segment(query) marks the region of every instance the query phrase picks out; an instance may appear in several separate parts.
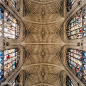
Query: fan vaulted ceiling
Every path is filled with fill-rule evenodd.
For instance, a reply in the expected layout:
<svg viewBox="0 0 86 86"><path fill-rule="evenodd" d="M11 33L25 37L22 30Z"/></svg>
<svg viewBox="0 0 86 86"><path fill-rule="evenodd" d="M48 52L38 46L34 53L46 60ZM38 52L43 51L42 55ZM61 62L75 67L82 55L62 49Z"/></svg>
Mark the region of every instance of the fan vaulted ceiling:
<svg viewBox="0 0 86 86"><path fill-rule="evenodd" d="M23 80L24 86L63 86L63 85L65 82L63 80L65 76L65 74L63 72L64 68L61 63L60 61L61 56L60 58L61 49L64 45L64 43L62 39L63 35L63 31L62 24L64 19L63 12L63 0L23 0L23 7L24 11L23 14L23 18L22 18L24 22L25 26L24 35L25 35L24 42L23 40L22 44L25 50L25 54L24 63L22 68L23 74Z"/></svg>
<svg viewBox="0 0 86 86"><path fill-rule="evenodd" d="M28 19L28 21L39 22L49 22L61 20L63 19L63 0L47 0L49 1L45 0L25 0L23 1L24 3L24 19Z"/></svg>

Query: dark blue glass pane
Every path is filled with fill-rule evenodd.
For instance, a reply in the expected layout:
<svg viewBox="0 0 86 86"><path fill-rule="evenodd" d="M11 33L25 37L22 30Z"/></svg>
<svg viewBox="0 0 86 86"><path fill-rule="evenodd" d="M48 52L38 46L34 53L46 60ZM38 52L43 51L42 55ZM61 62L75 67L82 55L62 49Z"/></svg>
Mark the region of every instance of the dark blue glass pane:
<svg viewBox="0 0 86 86"><path fill-rule="evenodd" d="M4 13L3 9L0 7L0 13Z"/></svg>
<svg viewBox="0 0 86 86"><path fill-rule="evenodd" d="M72 82L70 82L70 86L72 86Z"/></svg>
<svg viewBox="0 0 86 86"><path fill-rule="evenodd" d="M3 56L3 52L0 52L0 56Z"/></svg>
<svg viewBox="0 0 86 86"><path fill-rule="evenodd" d="M84 56L86 57L86 52L84 52Z"/></svg>
<svg viewBox="0 0 86 86"><path fill-rule="evenodd" d="M2 57L1 59L0 57L0 64L3 60Z"/></svg>
<svg viewBox="0 0 86 86"><path fill-rule="evenodd" d="M3 13L3 11L1 7L0 8L0 12Z"/></svg>
<svg viewBox="0 0 86 86"><path fill-rule="evenodd" d="M0 13L0 19L3 19L3 17Z"/></svg>
<svg viewBox="0 0 86 86"><path fill-rule="evenodd" d="M4 71L1 69L0 72L0 74Z"/></svg>

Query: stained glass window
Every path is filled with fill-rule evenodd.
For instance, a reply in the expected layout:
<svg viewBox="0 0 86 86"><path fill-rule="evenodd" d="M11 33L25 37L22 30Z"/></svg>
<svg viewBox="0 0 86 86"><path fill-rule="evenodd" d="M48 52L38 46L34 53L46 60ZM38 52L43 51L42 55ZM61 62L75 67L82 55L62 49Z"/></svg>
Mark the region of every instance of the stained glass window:
<svg viewBox="0 0 86 86"><path fill-rule="evenodd" d="M7 75L18 66L20 55L20 53L18 49L10 49L8 50L0 51L0 79L1 81L3 77Z"/></svg>
<svg viewBox="0 0 86 86"><path fill-rule="evenodd" d="M67 52L67 62L69 67L73 70L77 77L78 77L84 81L86 81L86 52L81 50L75 49L68 49Z"/></svg>
<svg viewBox="0 0 86 86"><path fill-rule="evenodd" d="M8 11L4 10L0 7L0 36L2 36L6 38L10 38L15 39L19 37L20 33L20 28L19 30L20 26L19 28L19 23Z"/></svg>
<svg viewBox="0 0 86 86"><path fill-rule="evenodd" d="M67 37L70 39L78 39L84 37L86 37L86 6L85 6L81 9L83 10L80 10L72 17L68 23L67 28Z"/></svg>
<svg viewBox="0 0 86 86"><path fill-rule="evenodd" d="M81 12L79 13L75 16L69 21L67 31L67 35L69 39L77 39L82 38L82 13Z"/></svg>

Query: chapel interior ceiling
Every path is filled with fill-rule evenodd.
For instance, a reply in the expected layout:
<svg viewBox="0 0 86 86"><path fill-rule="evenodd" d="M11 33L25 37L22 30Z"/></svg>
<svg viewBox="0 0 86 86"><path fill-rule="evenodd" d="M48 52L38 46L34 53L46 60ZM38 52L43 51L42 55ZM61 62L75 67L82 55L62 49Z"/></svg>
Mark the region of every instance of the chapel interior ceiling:
<svg viewBox="0 0 86 86"><path fill-rule="evenodd" d="M23 85L26 86L63 86L64 83L65 85L65 71L62 69L60 67L58 71L58 67L56 67L52 65L53 66L49 65L35 65L35 67L33 66L29 66L29 68L23 69L20 73L20 77L22 82L23 80Z"/></svg>
<svg viewBox="0 0 86 86"><path fill-rule="evenodd" d="M22 44L25 50L25 58L23 59L24 63L22 68L23 72L23 82L24 86L64 86L62 85L66 82L63 82L63 76L65 76L62 71L65 70L60 60L61 60L60 53L61 55L61 49L64 45L63 36L63 29L62 24L64 20L63 5L63 0L23 0L23 5L24 9L23 18L25 28L24 33L25 38L24 39L22 42Z"/></svg>
<svg viewBox="0 0 86 86"><path fill-rule="evenodd" d="M26 27L24 31L25 38L23 42L24 43L64 43L63 40L63 29L60 22L58 25L58 23L50 24L44 24L46 25L37 24L29 23L27 24L26 22Z"/></svg>
<svg viewBox="0 0 86 86"><path fill-rule="evenodd" d="M63 12L63 8L64 4L63 6L63 0L47 0L49 1L45 0L25 0L23 1L24 5L24 19L27 19L28 21L39 22L51 22L61 20L65 19L62 17L64 16ZM40 3L35 3L38 2ZM47 2L49 3L46 3Z"/></svg>
<svg viewBox="0 0 86 86"><path fill-rule="evenodd" d="M46 45L42 44L40 45L36 44L32 45L34 44L28 44L30 45L27 44L23 47L25 47L25 52L26 50L24 61L24 66L25 66L33 64L38 64L42 63L51 64L57 65L62 67L62 65L60 61L61 57L60 59L60 54L62 45L59 44L58 46L56 45L52 45L44 44Z"/></svg>

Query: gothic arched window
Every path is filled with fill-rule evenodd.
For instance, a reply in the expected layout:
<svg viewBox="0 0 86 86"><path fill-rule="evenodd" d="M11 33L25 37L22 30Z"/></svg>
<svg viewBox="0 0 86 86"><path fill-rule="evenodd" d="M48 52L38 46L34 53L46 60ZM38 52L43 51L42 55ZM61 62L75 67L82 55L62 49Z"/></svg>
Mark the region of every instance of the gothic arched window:
<svg viewBox="0 0 86 86"><path fill-rule="evenodd" d="M19 37L20 33L20 29L19 22L6 10L4 10L1 6L0 8L0 36L7 38L10 38L15 39Z"/></svg>
<svg viewBox="0 0 86 86"><path fill-rule="evenodd" d="M12 49L0 51L0 82L6 75L10 75L8 74L15 69L16 69L16 68L18 65L20 57L20 53L19 49L15 48L17 49Z"/></svg>
<svg viewBox="0 0 86 86"><path fill-rule="evenodd" d="M70 19L67 25L67 37L70 39L79 39L83 37L86 37L86 7L85 6L81 9L71 18Z"/></svg>
<svg viewBox="0 0 86 86"><path fill-rule="evenodd" d="M81 50L75 49L68 49L67 52L67 61L68 65L72 70L77 77L80 77L78 78L84 82L85 80L86 82L86 52Z"/></svg>

